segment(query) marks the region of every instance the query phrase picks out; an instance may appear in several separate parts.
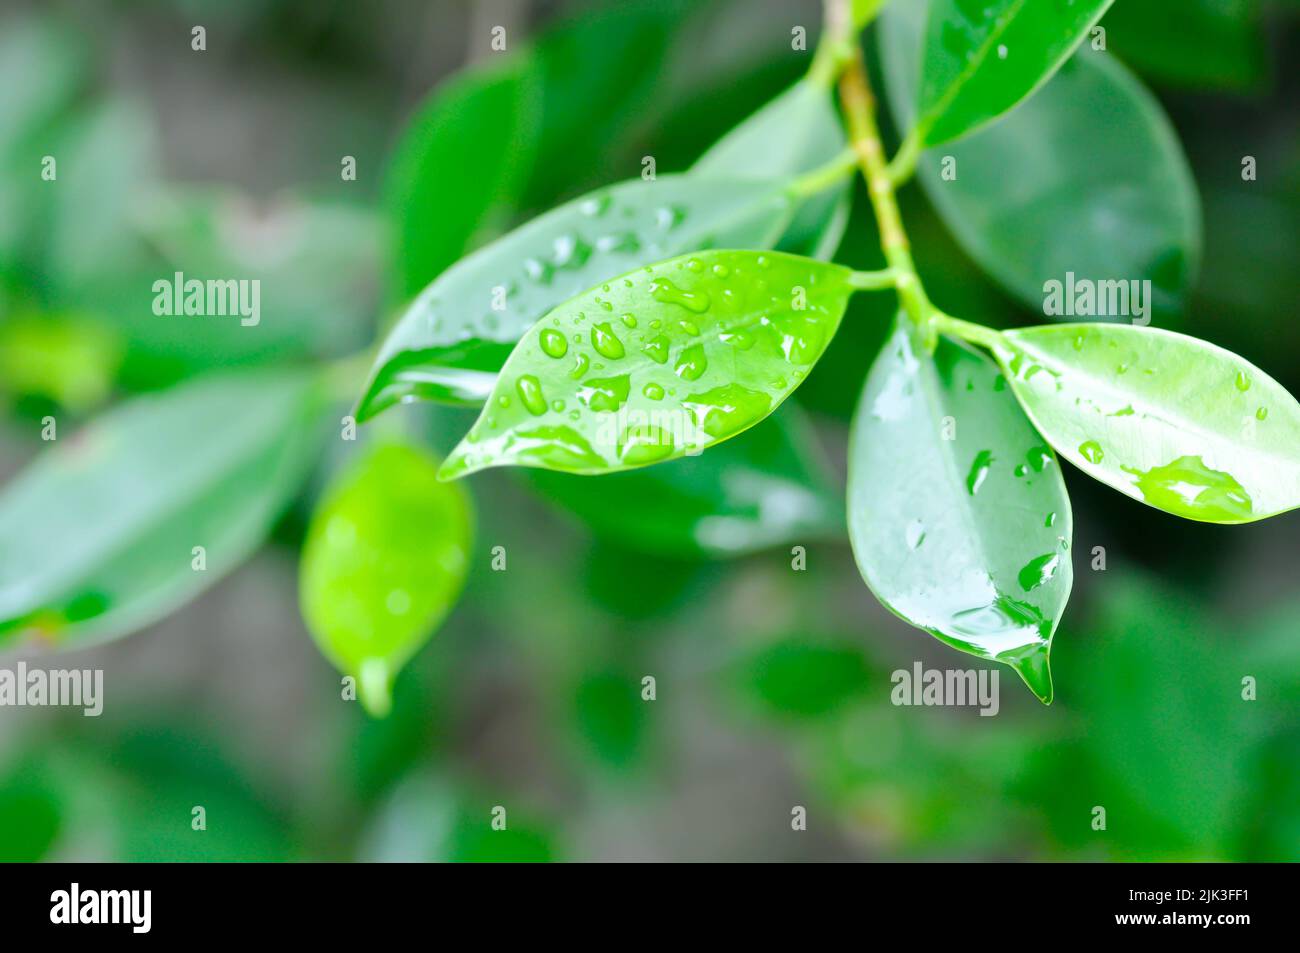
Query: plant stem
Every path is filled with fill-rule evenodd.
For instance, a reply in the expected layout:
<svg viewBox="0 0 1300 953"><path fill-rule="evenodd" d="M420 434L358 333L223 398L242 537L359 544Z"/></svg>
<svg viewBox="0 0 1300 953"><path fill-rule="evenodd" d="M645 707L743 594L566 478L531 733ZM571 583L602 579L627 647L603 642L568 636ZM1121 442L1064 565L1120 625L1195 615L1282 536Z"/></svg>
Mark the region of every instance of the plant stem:
<svg viewBox="0 0 1300 953"><path fill-rule="evenodd" d="M808 171L790 182L787 191L795 197L806 197L820 192L833 185L840 183L854 172L857 166L857 156L852 148L848 148L826 163Z"/></svg>
<svg viewBox="0 0 1300 953"><path fill-rule="evenodd" d="M903 226L874 113L875 103L860 50L855 47L851 61L840 77L840 93L853 147L859 159L877 222L882 247L887 263L895 274L895 282L901 305L918 329L923 332L928 347L933 344L933 331L930 325L933 309L918 278L910 252L909 242ZM846 8L846 0L832 0L839 5Z"/></svg>
<svg viewBox="0 0 1300 953"><path fill-rule="evenodd" d="M948 334L982 346L996 352L1003 341L1001 333L994 329L955 318L935 310L931 318L936 331Z"/></svg>
<svg viewBox="0 0 1300 953"><path fill-rule="evenodd" d="M890 179L896 188L907 182L913 175L922 147L918 129L914 127L903 140L897 152L887 166Z"/></svg>
<svg viewBox="0 0 1300 953"><path fill-rule="evenodd" d="M824 27L806 78L809 83L829 91L851 58L854 45L854 34L852 18L849 10L832 0L827 0L824 7Z"/></svg>
<svg viewBox="0 0 1300 953"><path fill-rule="evenodd" d="M877 290L896 287L899 275L891 269L875 271L854 271L849 278L849 285L856 290Z"/></svg>

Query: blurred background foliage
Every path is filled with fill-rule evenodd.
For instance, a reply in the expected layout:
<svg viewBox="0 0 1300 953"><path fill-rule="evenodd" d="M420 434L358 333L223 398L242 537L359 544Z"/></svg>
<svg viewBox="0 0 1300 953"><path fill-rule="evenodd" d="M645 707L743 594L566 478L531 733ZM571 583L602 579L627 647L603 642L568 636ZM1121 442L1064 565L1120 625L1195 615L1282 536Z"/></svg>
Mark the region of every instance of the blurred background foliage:
<svg viewBox="0 0 1300 953"><path fill-rule="evenodd" d="M123 641L55 657L19 647L3 660L105 669L105 712L0 709L0 859L1216 859L1300 860L1300 513L1234 529L1170 519L1067 471L1076 517L1076 594L1054 646L1059 700L1048 710L1004 679L1000 714L890 705L892 670L977 665L889 616L862 586L842 534L843 436L865 372L889 325L888 295L858 295L830 351L788 412L705 458L604 480L491 472L472 481L479 528L469 587L453 615L397 681L391 717L373 721L339 698L339 679L305 635L295 598L296 556L320 486L358 451L337 440L254 559L172 616ZM42 415L78 423L118 399L228 366L292 365L342 357L370 343L404 301L461 255L513 223L595 186L638 174L645 154L664 172L685 169L718 137L801 75L811 56L789 49L792 24L819 33L818 5L788 0L624 0L620 3L255 0L50 3L7 3L0 28L0 475L7 479L37 455ZM1183 140L1204 202L1205 254L1192 302L1172 324L1239 352L1300 393L1300 328L1293 319L1300 247L1300 72L1300 4L1273 0L1119 0L1105 19L1110 47L1156 90ZM1002 327L1036 320L965 258L915 187L903 195L919 268L945 311ZM174 273L262 279L262 324L155 317L152 282ZM445 453L474 415L464 410L418 408L382 421ZM880 265L870 213L860 193L837 258L858 268ZM34 172L47 152L60 156L58 188L42 188ZM506 25L510 52L489 51L493 25ZM1259 181L1241 181L1242 155L1258 157ZM808 807L808 831L791 831L792 806ZM508 808L508 832L489 829L494 805ZM207 27L207 52L190 50L192 25ZM807 570L792 571L790 545L805 546ZM494 546L509 554L506 572L488 571ZM1258 679L1258 701L1241 700L1242 677ZM356 157L356 182L340 178L341 157ZM207 831L190 830L193 806L205 806ZM656 701L641 701L644 675L656 676ZM1107 808L1107 830L1092 830L1093 806ZM1103 116L1078 141L1107 135Z"/></svg>

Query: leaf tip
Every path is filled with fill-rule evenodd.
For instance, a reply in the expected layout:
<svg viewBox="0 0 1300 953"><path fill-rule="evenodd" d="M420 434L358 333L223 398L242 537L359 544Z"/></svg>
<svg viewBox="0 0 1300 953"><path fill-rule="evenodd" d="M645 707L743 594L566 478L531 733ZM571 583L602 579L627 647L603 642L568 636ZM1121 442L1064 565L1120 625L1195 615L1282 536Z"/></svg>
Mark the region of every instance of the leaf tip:
<svg viewBox="0 0 1300 953"><path fill-rule="evenodd" d="M391 709L391 691L392 673L387 662L380 658L367 658L361 665L358 678L358 697L367 713L372 717L381 718L387 717Z"/></svg>
<svg viewBox="0 0 1300 953"><path fill-rule="evenodd" d="M1045 705L1051 705L1054 699L1054 688L1049 659L1050 648L1047 644L1043 644L1025 653L1018 658L1007 660L1008 664L1014 669L1037 698Z"/></svg>

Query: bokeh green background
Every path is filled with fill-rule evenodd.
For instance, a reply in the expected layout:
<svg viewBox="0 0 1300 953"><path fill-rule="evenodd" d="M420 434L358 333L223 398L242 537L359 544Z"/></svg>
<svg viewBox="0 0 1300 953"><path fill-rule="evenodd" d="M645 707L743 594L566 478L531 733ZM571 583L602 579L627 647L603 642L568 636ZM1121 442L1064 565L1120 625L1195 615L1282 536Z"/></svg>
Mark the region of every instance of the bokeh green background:
<svg viewBox="0 0 1300 953"><path fill-rule="evenodd" d="M12 647L0 660L105 670L105 712L0 708L0 859L79 859L1300 859L1300 513L1239 528L1169 518L1067 471L1075 513L1075 591L1053 651L1058 701L1045 709L1004 672L1000 713L890 705L892 670L980 665L892 618L862 585L843 536L832 532L733 560L664 553L605 523L578 520L547 483L496 471L471 480L478 524L474 572L459 607L397 682L394 714L376 722L339 697L339 679L306 636L296 605L296 555L319 488L357 447L336 442L259 555L173 616L123 641L61 656ZM79 423L117 399L229 365L338 359L368 344L421 280L397 267L391 159L408 123L435 84L470 62L493 75L524 74L535 98L509 114L459 116L458 141L432 185L419 261L433 273L507 224L599 184L639 174L642 155L675 172L806 69L809 55L790 50L791 25L819 32L816 4L748 0L625 2L135 2L8 3L0 24L0 470L6 480L38 452L41 416ZM1203 275L1177 327L1237 351L1300 394L1300 329L1294 319L1300 239L1300 74L1296 2L1120 0L1104 21L1112 49L1155 88L1185 143L1205 205ZM833 480L841 481L847 417L889 320L887 296L858 296L831 351L796 397L812 419ZM1003 327L1036 320L980 275L911 187L903 198L920 270L945 311ZM151 314L152 282L173 272L262 278L262 326L176 321ZM474 416L464 411L406 408L385 422L445 452ZM861 193L838 259L862 268L880 262ZM69 178L44 191L29 161L31 142L55 142ZM510 53L489 51L492 26L506 25ZM1240 159L1257 156L1259 180L1242 182ZM507 807L509 831L490 831L493 806ZM190 49L192 25L206 26L207 52ZM807 569L792 571L789 545L805 546ZM641 677L656 676L657 700L641 701ZM793 806L808 808L808 830L791 830ZM205 806L207 831L191 831L192 806ZM341 157L356 157L357 181L340 178ZM489 570L495 546L509 554L506 572ZM1243 676L1258 680L1258 700L1241 699ZM1093 830L1093 806L1107 809L1107 830ZM1078 148L1107 131L1081 128Z"/></svg>

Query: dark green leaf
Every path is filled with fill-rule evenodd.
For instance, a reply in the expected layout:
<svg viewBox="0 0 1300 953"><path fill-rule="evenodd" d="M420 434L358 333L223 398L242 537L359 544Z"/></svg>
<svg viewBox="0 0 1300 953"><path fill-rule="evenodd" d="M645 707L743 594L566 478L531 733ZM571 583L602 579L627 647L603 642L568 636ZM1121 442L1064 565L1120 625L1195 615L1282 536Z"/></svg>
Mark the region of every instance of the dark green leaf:
<svg viewBox="0 0 1300 953"><path fill-rule="evenodd" d="M1153 328L1106 324L1081 324L1029 328L1005 332L995 351L1025 409L1044 438L1084 472L1134 498L1170 513L1207 522L1242 524L1300 507L1300 403L1269 375L1238 356L1199 339Z"/></svg>
<svg viewBox="0 0 1300 953"><path fill-rule="evenodd" d="M850 538L861 573L877 597L898 616L960 650L1011 665L1041 700L1050 703L1053 693L1049 663L1050 643L1071 589L1072 513L1055 458L1024 416L998 368L983 355L941 337L932 359L916 350L905 318L870 372L854 421L850 448L848 505Z"/></svg>
<svg viewBox="0 0 1300 953"><path fill-rule="evenodd" d="M359 698L371 714L387 715L393 677L422 645L453 606L461 590L469 562L472 516L463 490L437 481L437 461L422 450L400 444L382 444L372 449L335 482L314 513L301 558L300 601L304 618L321 651L339 670L356 678Z"/></svg>
<svg viewBox="0 0 1300 953"><path fill-rule="evenodd" d="M498 372L522 335L546 313L575 295L631 269L690 250L712 247L768 247L781 234L791 215L791 201L782 182L663 175L656 180L635 180L597 191L547 213L458 262L420 295L385 341L356 416L363 421L399 400L424 399L477 404L491 391Z"/></svg>
<svg viewBox="0 0 1300 953"><path fill-rule="evenodd" d="M1181 0L1172 24L1167 0L1125 0L1112 8L1103 21L1109 48L1141 73L1157 81L1192 88L1249 91L1261 86L1268 74L1267 52L1261 27L1261 4L1256 0Z"/></svg>
<svg viewBox="0 0 1300 953"><path fill-rule="evenodd" d="M1070 273L1087 280L1151 280L1146 306L1160 317L1178 312L1201 255L1199 205L1195 184L1173 129L1156 100L1108 54L1083 49L1022 107L964 141L921 155L917 172L931 202L964 249L986 272L1035 309L1043 307L1049 281L1065 282ZM883 18L880 44L893 112L901 126L909 121L922 22L921 4L894 4ZM1080 129L1105 129L1105 134L1081 136Z"/></svg>
<svg viewBox="0 0 1300 953"><path fill-rule="evenodd" d="M412 121L397 148L388 179L387 202L396 223L394 292L400 301L410 299L472 247L484 228L490 225L493 214L510 209L523 186L536 137L536 115L539 98L535 76L536 64L531 56L519 56L498 67L463 72L438 88Z"/></svg>
<svg viewBox="0 0 1300 953"><path fill-rule="evenodd" d="M491 466L522 465L591 475L629 469L696 453L749 428L772 412L801 382L834 336L851 291L849 269L791 255L750 251L708 251L671 259L623 275L563 303L524 335L505 365L480 418L446 461L439 475L448 480Z"/></svg>
<svg viewBox="0 0 1300 953"><path fill-rule="evenodd" d="M739 689L747 695L751 695L761 708L776 716L813 717L828 714L865 695L871 682L871 671L861 649L842 643L802 637L784 639L749 655L737 665L734 675Z"/></svg>
<svg viewBox="0 0 1300 953"><path fill-rule="evenodd" d="M917 131L924 144L933 145L959 138L1014 107L1053 75L1110 5L1109 0L931 0L923 56L917 114Z"/></svg>
<svg viewBox="0 0 1300 953"><path fill-rule="evenodd" d="M0 493L0 643L28 634L60 647L108 639L148 625L196 595L242 561L256 547L307 472L319 448L321 395L313 376L287 371L213 375L166 392L132 400L76 434L63 436ZM198 546L204 547L205 569L195 569Z"/></svg>

